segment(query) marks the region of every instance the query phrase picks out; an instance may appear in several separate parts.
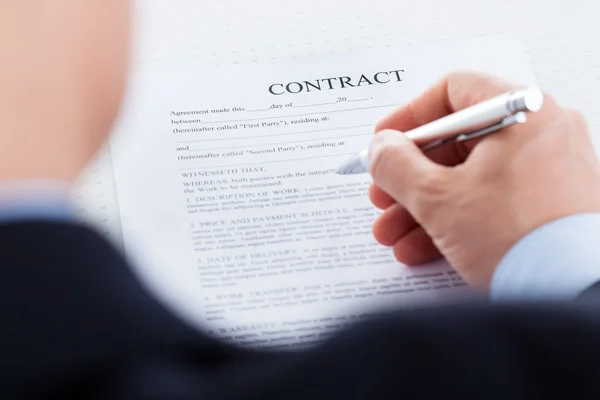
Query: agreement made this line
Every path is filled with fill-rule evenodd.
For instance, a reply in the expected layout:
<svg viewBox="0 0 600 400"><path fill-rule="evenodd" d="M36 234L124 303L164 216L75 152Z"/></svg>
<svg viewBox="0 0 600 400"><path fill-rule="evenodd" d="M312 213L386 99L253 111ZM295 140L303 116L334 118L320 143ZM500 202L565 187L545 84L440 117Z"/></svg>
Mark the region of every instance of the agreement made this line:
<svg viewBox="0 0 600 400"><path fill-rule="evenodd" d="M400 104L390 104L388 105L383 105L366 107L349 109L341 110L336 110L299 114L274 116L248 119L232 120L208 121L201 123L203 124L226 123L242 122L262 120L271 119L276 119L298 117L312 115L319 115L333 113L337 113L370 109L390 107L398 106Z"/></svg>
<svg viewBox="0 0 600 400"><path fill-rule="evenodd" d="M343 154L331 154L322 156L318 156L312 157L283 160L267 161L251 163L247 163L231 165L221 165L201 167L185 168L181 168L180 171L196 170L205 169L210 169L227 168L244 166L251 165L258 165L275 163L299 161L315 159L336 157L347 156L353 155L357 153L345 153Z"/></svg>
<svg viewBox="0 0 600 400"><path fill-rule="evenodd" d="M254 145L237 146L216 148L190 150L190 152L200 152L220 150L224 150L246 148L251 148L289 144L305 142L318 141L336 139L341 139L354 137L365 136L374 136L370 133L365 134L349 135L340 136L328 137L322 137L310 139L294 141L282 142L264 144Z"/></svg>
<svg viewBox="0 0 600 400"><path fill-rule="evenodd" d="M177 141L176 144L202 143L207 142L221 141L226 140L226 141L246 139L251 139L273 137L292 135L303 134L315 133L336 130L340 130L360 128L373 127L373 124L369 124L365 125L360 125L344 127L323 129L319 130L306 131L298 132L293 132L276 134L242 137L229 137L213 139L192 140L186 141Z"/></svg>

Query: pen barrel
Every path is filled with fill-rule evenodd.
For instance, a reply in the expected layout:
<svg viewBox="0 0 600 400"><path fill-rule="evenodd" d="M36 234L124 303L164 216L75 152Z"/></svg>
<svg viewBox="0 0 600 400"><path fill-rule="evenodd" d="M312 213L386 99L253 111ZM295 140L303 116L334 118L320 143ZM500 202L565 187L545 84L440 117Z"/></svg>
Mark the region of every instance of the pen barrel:
<svg viewBox="0 0 600 400"><path fill-rule="evenodd" d="M433 141L450 138L462 133L474 131L487 127L500 121L505 118L518 112L527 111L537 111L541 106L543 96L539 90L535 88L506 93L449 115L440 119L406 132L405 135L420 146L424 145Z"/></svg>

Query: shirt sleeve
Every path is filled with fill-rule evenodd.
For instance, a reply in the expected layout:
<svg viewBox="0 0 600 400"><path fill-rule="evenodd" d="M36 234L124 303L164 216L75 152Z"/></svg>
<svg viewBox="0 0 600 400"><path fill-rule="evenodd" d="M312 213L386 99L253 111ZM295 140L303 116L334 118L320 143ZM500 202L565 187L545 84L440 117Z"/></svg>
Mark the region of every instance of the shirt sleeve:
<svg viewBox="0 0 600 400"><path fill-rule="evenodd" d="M12 182L0 181L0 223L18 222L30 220L39 220L68 221L72 220L74 214L69 199L70 187L69 183L48 181L18 181Z"/></svg>
<svg viewBox="0 0 600 400"><path fill-rule="evenodd" d="M573 299L586 289L600 280L600 214L580 214L562 218L546 224L528 234L509 250L497 267L491 282L491 301L514 301L569 300Z"/></svg>

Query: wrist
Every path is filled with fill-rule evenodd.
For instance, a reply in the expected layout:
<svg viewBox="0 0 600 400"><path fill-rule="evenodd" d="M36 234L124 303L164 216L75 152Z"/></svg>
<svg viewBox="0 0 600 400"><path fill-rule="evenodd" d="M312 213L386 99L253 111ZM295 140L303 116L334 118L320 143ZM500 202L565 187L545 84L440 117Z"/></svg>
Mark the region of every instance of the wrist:
<svg viewBox="0 0 600 400"><path fill-rule="evenodd" d="M597 239L600 235L600 213L581 213L560 218L545 224L527 234L509 250L499 263L492 278L490 294L493 300L541 300L556 299L565 300L574 298L589 286L600 280L600 249L597 244Z"/></svg>

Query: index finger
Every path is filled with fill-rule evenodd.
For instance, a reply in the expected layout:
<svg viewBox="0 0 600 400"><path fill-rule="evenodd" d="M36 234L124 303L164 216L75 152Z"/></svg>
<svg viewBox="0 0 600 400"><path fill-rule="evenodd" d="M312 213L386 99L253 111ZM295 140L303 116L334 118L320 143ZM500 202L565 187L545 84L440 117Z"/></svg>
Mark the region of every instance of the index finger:
<svg viewBox="0 0 600 400"><path fill-rule="evenodd" d="M375 132L387 129L391 129L405 132L460 110L466 108L503 93L516 87L494 76L471 72L456 72L448 75L425 91L421 95L383 119L376 125Z"/></svg>

